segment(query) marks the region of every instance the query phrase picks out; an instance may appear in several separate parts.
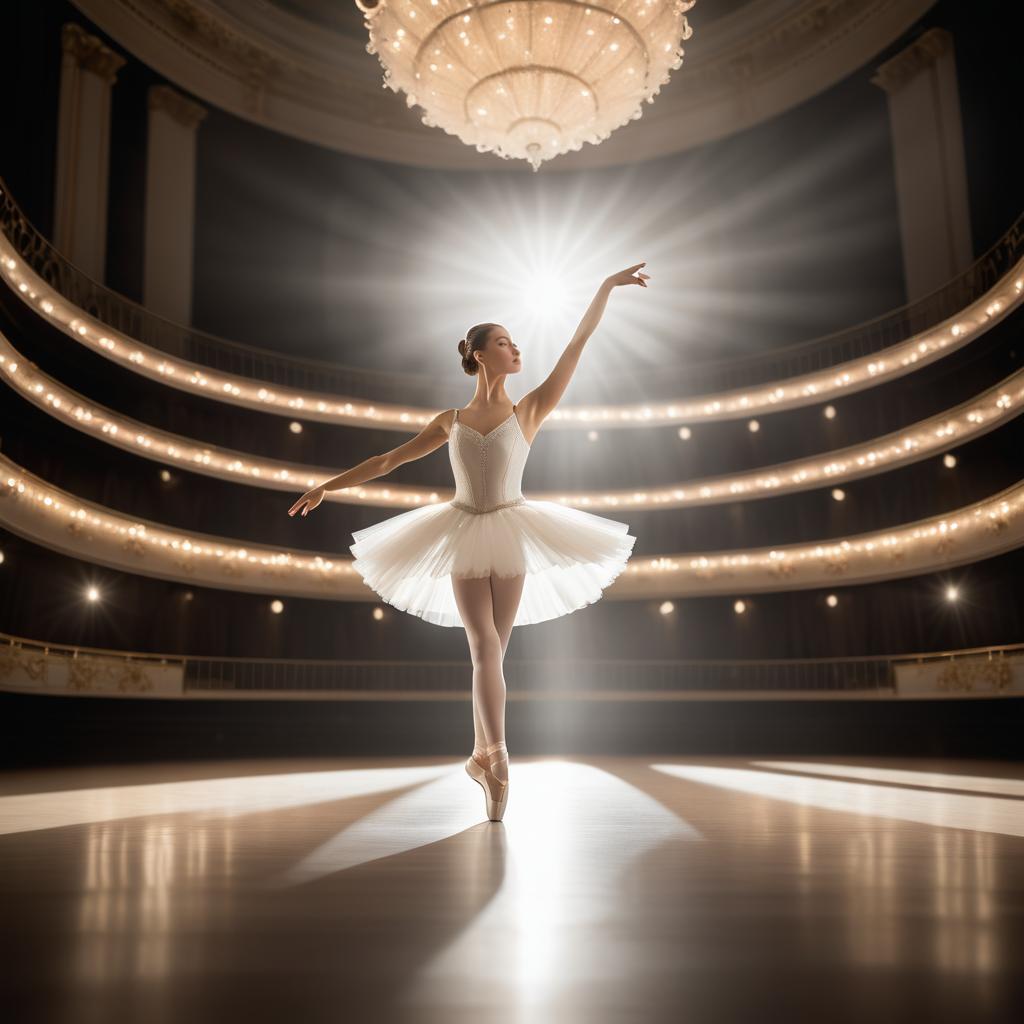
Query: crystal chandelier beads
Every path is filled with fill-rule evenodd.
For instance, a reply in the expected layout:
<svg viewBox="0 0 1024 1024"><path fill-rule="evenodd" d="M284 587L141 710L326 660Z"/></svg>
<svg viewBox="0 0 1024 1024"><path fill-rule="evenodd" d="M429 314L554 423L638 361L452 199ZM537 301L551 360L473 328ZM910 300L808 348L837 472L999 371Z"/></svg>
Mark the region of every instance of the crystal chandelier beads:
<svg viewBox="0 0 1024 1024"><path fill-rule="evenodd" d="M545 160L580 149L585 141L597 145L619 127L642 116L642 101L651 102L683 59L681 43L693 34L684 15L697 0L610 0L604 5L567 0L355 0L370 36L366 51L377 55L384 69L384 88L405 92L407 105L422 107L424 125L439 127L482 152L493 152L505 159L526 159L536 171Z"/></svg>

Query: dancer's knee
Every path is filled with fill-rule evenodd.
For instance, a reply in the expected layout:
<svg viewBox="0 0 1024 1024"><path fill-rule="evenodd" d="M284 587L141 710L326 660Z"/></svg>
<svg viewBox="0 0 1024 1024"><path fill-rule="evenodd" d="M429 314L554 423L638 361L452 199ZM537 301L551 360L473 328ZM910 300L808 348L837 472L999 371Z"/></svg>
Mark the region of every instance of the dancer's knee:
<svg viewBox="0 0 1024 1024"><path fill-rule="evenodd" d="M474 631L469 637L470 653L475 663L482 663L493 659L502 660L502 645L500 636L496 627Z"/></svg>

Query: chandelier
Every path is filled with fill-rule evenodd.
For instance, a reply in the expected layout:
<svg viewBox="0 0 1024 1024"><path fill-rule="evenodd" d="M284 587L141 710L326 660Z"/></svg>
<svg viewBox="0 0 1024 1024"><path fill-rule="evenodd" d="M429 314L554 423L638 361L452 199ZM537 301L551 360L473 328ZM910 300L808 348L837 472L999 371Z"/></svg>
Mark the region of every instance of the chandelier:
<svg viewBox="0 0 1024 1024"><path fill-rule="evenodd" d="M366 51L377 55L384 69L384 88L405 92L408 107L418 105L425 111L421 122L454 135L480 152L493 152L505 159L525 159L537 170L543 161L580 148L585 141L597 145L619 127L642 116L642 101L652 102L684 57L680 43L692 35L685 14L697 0L607 0L607 6L572 0L355 0L370 36Z"/></svg>

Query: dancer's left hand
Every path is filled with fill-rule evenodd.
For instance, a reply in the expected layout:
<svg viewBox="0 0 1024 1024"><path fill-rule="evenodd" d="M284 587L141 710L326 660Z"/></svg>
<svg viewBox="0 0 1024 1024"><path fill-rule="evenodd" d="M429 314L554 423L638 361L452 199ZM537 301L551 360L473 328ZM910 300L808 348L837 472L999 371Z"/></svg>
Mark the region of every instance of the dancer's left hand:
<svg viewBox="0 0 1024 1024"><path fill-rule="evenodd" d="M606 279L606 283L613 287L623 285L636 284L646 288L646 281L650 276L641 272L634 275L640 268L646 265L646 261L610 276Z"/></svg>

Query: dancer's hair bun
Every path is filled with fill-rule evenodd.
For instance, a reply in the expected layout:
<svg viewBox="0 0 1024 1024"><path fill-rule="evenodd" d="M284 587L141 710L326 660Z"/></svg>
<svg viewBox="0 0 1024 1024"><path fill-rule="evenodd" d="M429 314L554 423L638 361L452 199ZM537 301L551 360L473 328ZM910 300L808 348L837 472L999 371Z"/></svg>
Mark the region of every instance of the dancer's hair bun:
<svg viewBox="0 0 1024 1024"><path fill-rule="evenodd" d="M473 346L479 338L483 338L485 342L478 347L483 348L486 343L487 332L497 325L490 323L476 324L468 330L466 338L459 342L459 350L462 357L463 370L469 375L473 375L479 372L480 365L473 357Z"/></svg>

